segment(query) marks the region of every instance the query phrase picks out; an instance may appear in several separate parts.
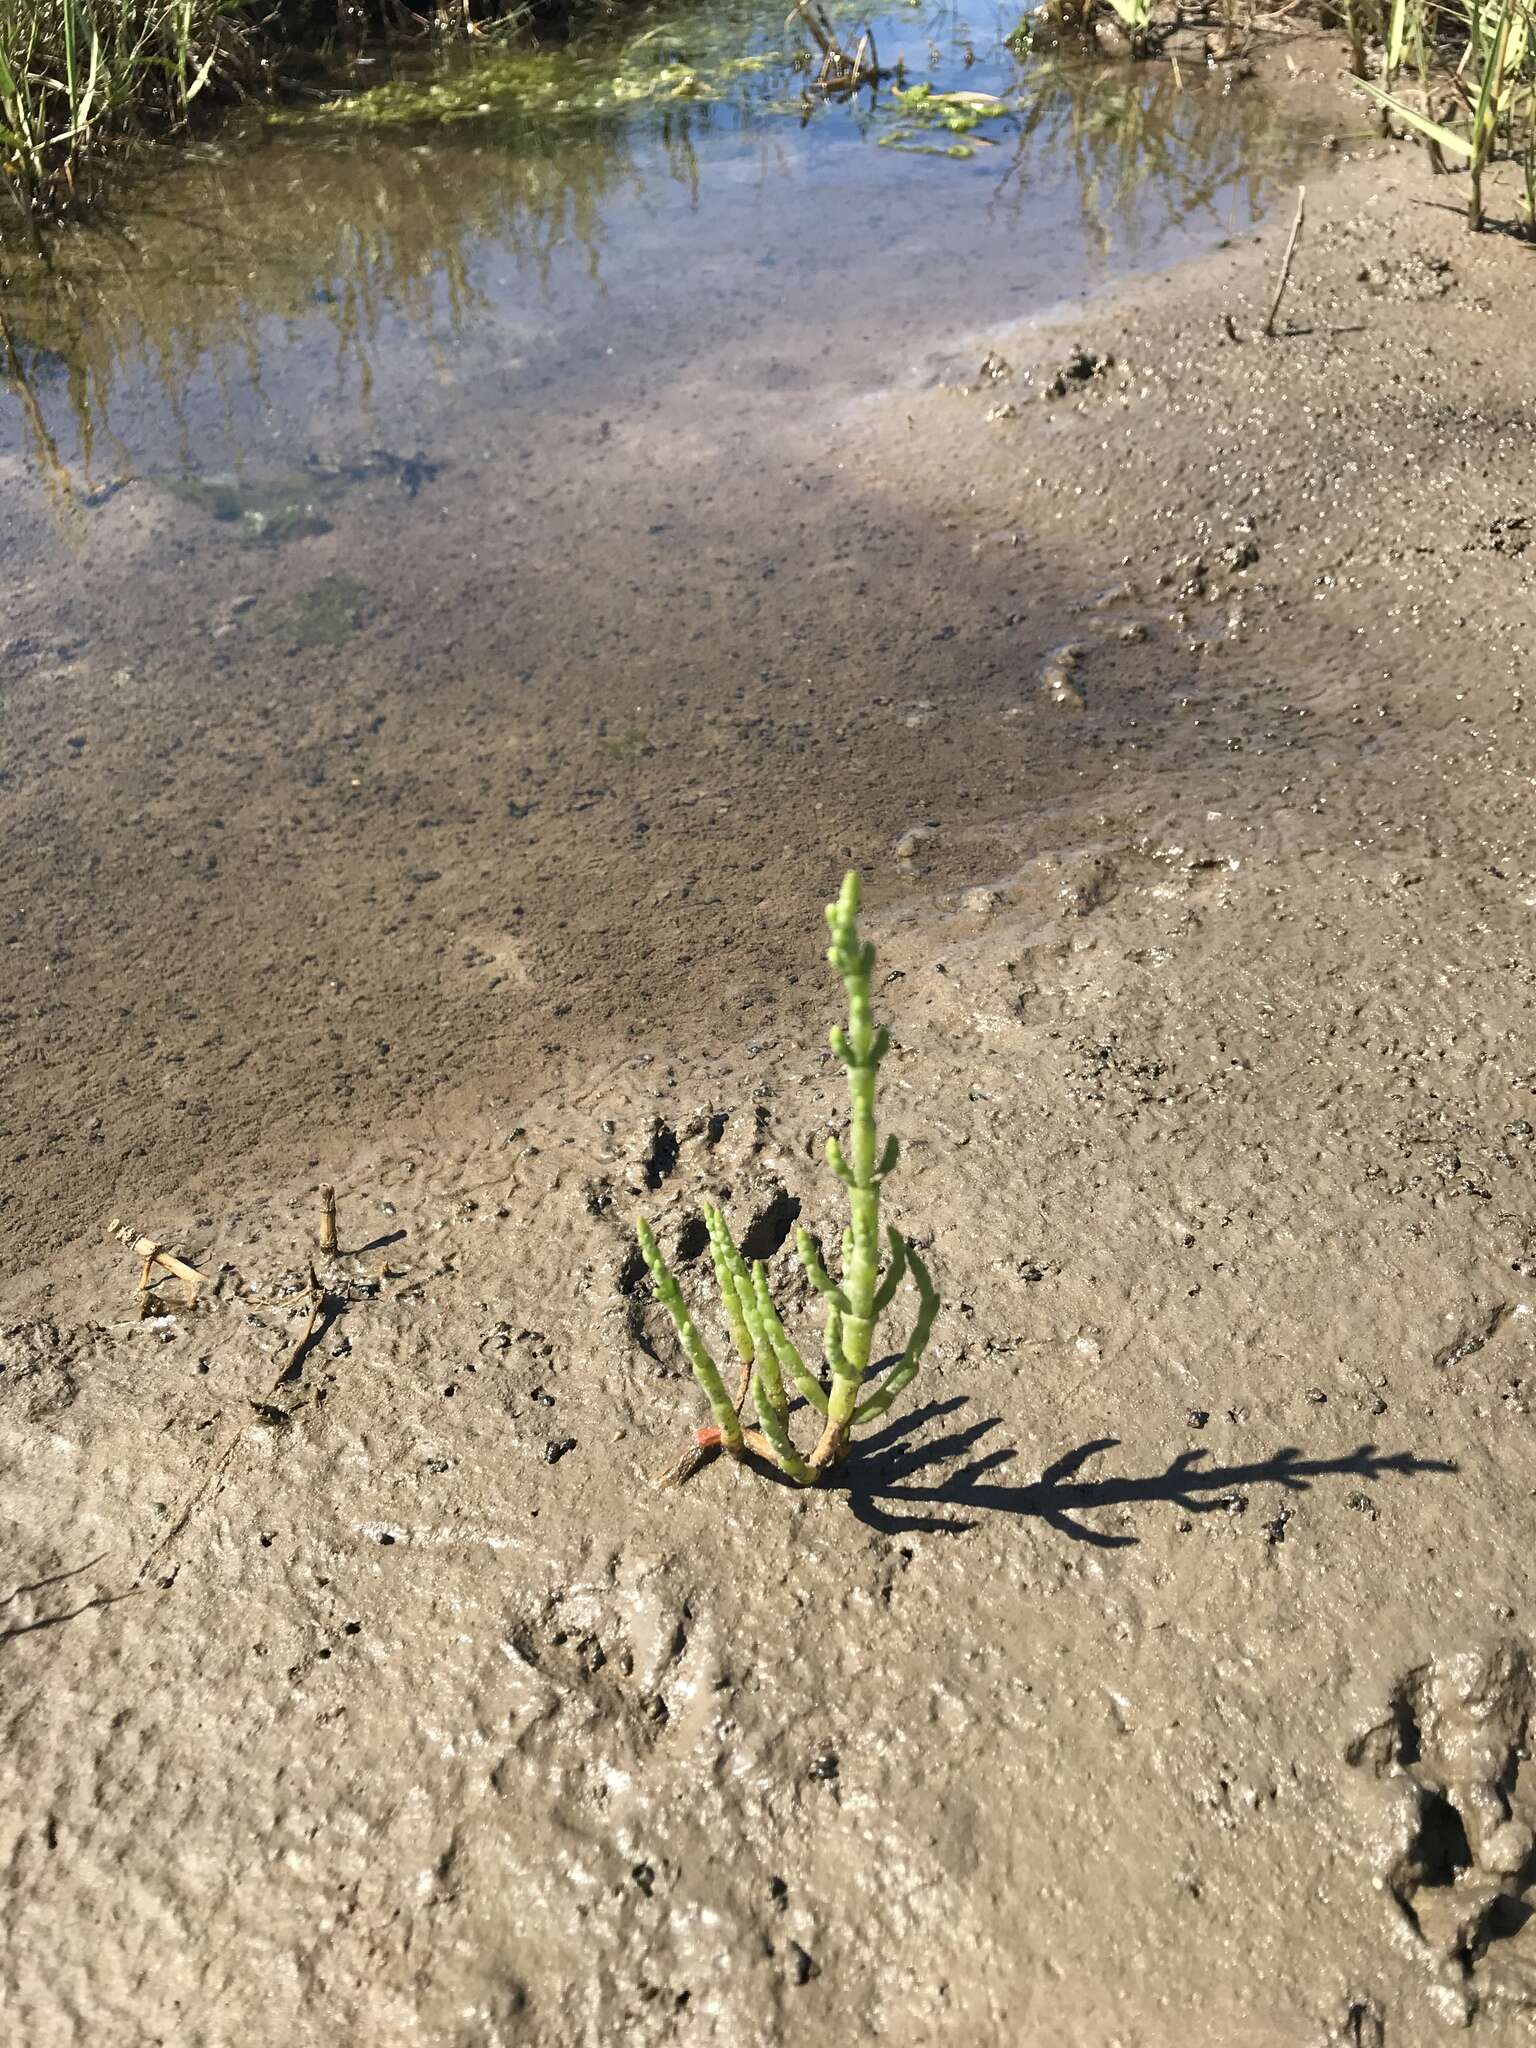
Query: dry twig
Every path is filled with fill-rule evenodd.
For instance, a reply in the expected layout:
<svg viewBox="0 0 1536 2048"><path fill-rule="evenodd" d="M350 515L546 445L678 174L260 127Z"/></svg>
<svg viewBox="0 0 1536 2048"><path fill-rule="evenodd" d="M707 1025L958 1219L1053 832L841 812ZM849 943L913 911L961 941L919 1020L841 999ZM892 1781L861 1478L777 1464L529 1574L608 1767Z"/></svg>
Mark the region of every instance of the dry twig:
<svg viewBox="0 0 1536 2048"><path fill-rule="evenodd" d="M274 1391L294 1378L311 1343L314 1339L323 1313L327 1308L330 1298L318 1279L312 1262L309 1267L309 1276L311 1304L309 1317L297 1342L287 1357L270 1391Z"/></svg>
<svg viewBox="0 0 1536 2048"><path fill-rule="evenodd" d="M843 47L817 0L796 0L788 22L799 21L822 52L822 60L813 82L813 90L829 95L850 95L866 84L874 85L881 76L872 32L866 29L852 57Z"/></svg>
<svg viewBox="0 0 1536 2048"><path fill-rule="evenodd" d="M1267 339L1275 336L1275 324L1288 283L1304 215L1306 188L1302 184L1298 189L1297 206L1274 296L1263 331Z"/></svg>

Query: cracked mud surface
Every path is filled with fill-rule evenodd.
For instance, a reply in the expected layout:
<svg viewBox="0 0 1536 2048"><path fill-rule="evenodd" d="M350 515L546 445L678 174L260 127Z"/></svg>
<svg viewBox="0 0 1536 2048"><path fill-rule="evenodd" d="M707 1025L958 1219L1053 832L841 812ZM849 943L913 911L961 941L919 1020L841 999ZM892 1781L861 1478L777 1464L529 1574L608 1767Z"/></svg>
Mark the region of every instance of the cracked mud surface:
<svg viewBox="0 0 1536 2048"><path fill-rule="evenodd" d="M451 648L409 621L356 657L317 649L312 692L278 718L227 669L132 682L110 747L91 672L29 668L6 679L14 888L55 940L12 948L0 1378L0 1849L7 2026L33 2043L771 2044L787 2040L1289 2048L1531 2038L1531 1399L1536 1380L1529 553L1532 285L1525 251L1463 236L1416 158L1348 163L1314 186L1282 343L1226 342L1261 320L1282 227L1060 325L989 334L925 383L822 409L745 396L734 454L779 437L749 505L727 458L692 449L666 554L620 591L612 551L656 490L644 434L606 470L607 525L509 544L505 578L530 592L516 649L451 534L375 507L368 584L438 590ZM627 1220L641 1202L701 1302L700 1193L755 1232L798 1331L814 1327L783 1233L838 1227L820 1142L842 1109L816 909L849 859L865 868L893 1036L882 1114L908 1147L891 1212L928 1254L947 1301L921 1378L834 1489L807 1497L718 1466L675 1495L648 1486L701 1415L667 1327L638 1283ZM119 1212L221 1276L201 1309L132 1322L134 1263L99 1234ZM364 1283L289 1378L322 1177L342 1190L342 1276ZM104 524L112 629L137 646L169 588ZM644 745L585 664L620 629ZM218 561L187 530L175 602L211 609ZM171 916L143 924L172 839L195 850ZM1079 348L1114 365L1062 400L1033 400ZM486 681L513 659L526 680L513 723ZM560 591L593 607L576 647Z"/></svg>

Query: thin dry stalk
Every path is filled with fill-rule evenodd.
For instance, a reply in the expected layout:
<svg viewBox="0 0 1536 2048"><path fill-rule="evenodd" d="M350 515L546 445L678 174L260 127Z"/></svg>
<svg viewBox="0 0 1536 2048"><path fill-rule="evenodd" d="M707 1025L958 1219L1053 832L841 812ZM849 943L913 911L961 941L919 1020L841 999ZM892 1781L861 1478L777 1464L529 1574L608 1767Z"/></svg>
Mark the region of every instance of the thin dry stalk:
<svg viewBox="0 0 1536 2048"><path fill-rule="evenodd" d="M328 1306L329 1296L319 1281L311 1262L309 1272L311 1304L309 1316L298 1340L288 1355L269 1392L274 1392L296 1376L309 1347L316 1336L322 1315Z"/></svg>
<svg viewBox="0 0 1536 2048"><path fill-rule="evenodd" d="M836 40L830 27L820 15L820 10L808 4L808 0L797 0L790 19L799 19L825 54L830 56L836 49Z"/></svg>
<svg viewBox="0 0 1536 2048"><path fill-rule="evenodd" d="M853 55L845 50L822 9L811 0L797 0L788 22L799 21L822 52L822 59L812 83L812 90L828 95L849 95L866 85L876 83L880 75L872 32L865 30Z"/></svg>
<svg viewBox="0 0 1536 2048"><path fill-rule="evenodd" d="M1304 215L1306 189L1304 185L1298 187L1297 206L1274 295L1263 331L1266 338L1274 338L1276 321L1288 284Z"/></svg>

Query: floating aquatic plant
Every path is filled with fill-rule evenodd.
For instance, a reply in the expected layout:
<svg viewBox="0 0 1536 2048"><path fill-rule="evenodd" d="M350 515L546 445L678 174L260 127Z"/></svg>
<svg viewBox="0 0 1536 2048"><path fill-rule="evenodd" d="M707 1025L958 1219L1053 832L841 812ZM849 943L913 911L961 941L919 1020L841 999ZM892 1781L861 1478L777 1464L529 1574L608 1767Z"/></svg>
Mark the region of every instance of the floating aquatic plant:
<svg viewBox="0 0 1536 2048"><path fill-rule="evenodd" d="M812 1286L826 1303L823 1348L827 1377L812 1370L790 1336L774 1302L762 1260L747 1264L720 1209L706 1204L704 1217L724 1315L740 1366L740 1384L734 1399L644 1216L637 1219L638 1242L658 1299L669 1312L715 1421L697 1434L697 1448L665 1477L680 1480L719 1453L739 1458L750 1448L802 1485L813 1485L847 1456L852 1432L884 1414L917 1373L940 1303L927 1265L907 1238L880 1222L881 1190L899 1162L898 1140L878 1137L876 1115L877 1076L890 1044L888 1030L874 1023L872 993L875 946L858 935L859 879L852 871L826 913L832 941L827 956L848 994L848 1024L831 1028L830 1045L847 1072L850 1112L846 1142L830 1137L825 1151L830 1169L846 1190L850 1214L836 1279L807 1230L796 1231L796 1251ZM873 1365L875 1328L906 1277L912 1281L918 1300L916 1319L903 1351L871 1391L863 1391ZM822 1418L819 1438L807 1457L797 1449L789 1432L792 1391ZM759 1428L744 1427L740 1413L750 1392Z"/></svg>
<svg viewBox="0 0 1536 2048"><path fill-rule="evenodd" d="M996 94L966 90L938 91L926 80L907 87L893 87L891 96L899 108L901 119L942 128L957 134L968 134L984 121L1016 112L1017 108Z"/></svg>

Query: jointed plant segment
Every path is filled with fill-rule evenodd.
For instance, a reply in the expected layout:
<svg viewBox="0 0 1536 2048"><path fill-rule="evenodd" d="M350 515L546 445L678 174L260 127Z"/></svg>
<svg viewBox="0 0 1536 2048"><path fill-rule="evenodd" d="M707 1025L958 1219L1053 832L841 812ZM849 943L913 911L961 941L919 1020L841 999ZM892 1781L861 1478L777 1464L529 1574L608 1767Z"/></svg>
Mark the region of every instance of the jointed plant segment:
<svg viewBox="0 0 1536 2048"><path fill-rule="evenodd" d="M636 1221L639 1244L659 1301L667 1308L716 1420L697 1437L702 1450L739 1457L749 1447L801 1484L813 1484L847 1455L852 1430L883 1415L916 1374L940 1304L927 1266L909 1242L892 1227L881 1233L879 1193L900 1159L896 1137L878 1143L875 1092L890 1036L872 1014L873 944L858 937L859 881L850 871L835 902L825 909L832 939L827 957L843 982L849 1005L848 1025L832 1027L830 1045L847 1072L850 1106L847 1146L830 1137L825 1150L830 1168L847 1190L851 1220L844 1234L839 1279L830 1276L808 1232L796 1231L796 1249L811 1284L827 1303L823 1347L830 1385L809 1367L788 1334L772 1299L763 1262L747 1267L720 1208L705 1206L705 1221L724 1313L742 1369L740 1390L734 1401L643 1216ZM917 1319L903 1352L875 1389L860 1397L873 1355L875 1327L906 1276L918 1292ZM819 1438L808 1458L797 1450L789 1433L789 1402L793 1390L823 1419ZM749 1390L760 1427L743 1428L740 1411Z"/></svg>

